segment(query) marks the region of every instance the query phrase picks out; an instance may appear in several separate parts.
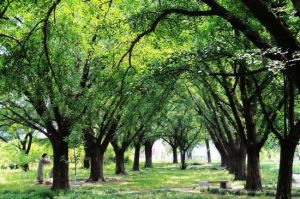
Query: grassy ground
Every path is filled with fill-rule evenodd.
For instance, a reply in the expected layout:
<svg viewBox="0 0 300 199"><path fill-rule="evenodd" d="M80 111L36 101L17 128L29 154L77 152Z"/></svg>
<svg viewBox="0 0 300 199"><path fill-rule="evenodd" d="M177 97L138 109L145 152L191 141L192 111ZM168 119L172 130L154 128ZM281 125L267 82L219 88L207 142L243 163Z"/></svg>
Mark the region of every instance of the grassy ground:
<svg viewBox="0 0 300 199"><path fill-rule="evenodd" d="M0 198L12 198L14 199L25 198L85 198L83 199L96 198L173 198L248 198L252 193L247 194L243 191L236 192L234 196L227 192L214 188L207 190L200 190L200 187L194 188L202 180L211 180L216 179L221 180L225 179L232 180L233 176L216 164L206 165L190 165L186 171L179 170L177 165L167 164L155 164L153 169L143 169L139 172L134 172L130 170L130 165L127 165L128 176L118 176L114 175L114 165L106 165L105 172L108 181L104 183L86 184L72 186L72 191L65 193L54 193L47 186L37 185L35 181L36 173L34 168L30 171L26 173L20 170L0 170ZM273 195L275 191L278 167L272 163L265 163L261 165L262 171L262 178L266 192L252 198L274 198L271 196L265 194ZM83 183L83 180L87 178L89 170L77 169L77 182ZM70 176L72 183L75 181L74 168L70 168ZM244 181L236 181L233 185L243 185ZM294 191L297 196L299 191L295 189ZM46 174L50 168L46 168Z"/></svg>

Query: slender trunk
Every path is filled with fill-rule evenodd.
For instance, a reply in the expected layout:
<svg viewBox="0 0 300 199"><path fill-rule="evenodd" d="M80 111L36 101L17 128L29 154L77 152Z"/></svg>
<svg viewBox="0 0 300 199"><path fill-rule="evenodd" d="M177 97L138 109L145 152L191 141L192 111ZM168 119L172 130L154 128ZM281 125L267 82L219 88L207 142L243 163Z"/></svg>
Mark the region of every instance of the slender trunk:
<svg viewBox="0 0 300 199"><path fill-rule="evenodd" d="M124 175L126 174L125 167L125 162L124 155L125 151L119 150L117 151L115 151L115 156L116 168L115 173L117 174Z"/></svg>
<svg viewBox="0 0 300 199"><path fill-rule="evenodd" d="M207 139L205 139L205 141L207 152L207 162L210 163L211 163L211 155L210 151L209 140Z"/></svg>
<svg viewBox="0 0 300 199"><path fill-rule="evenodd" d="M134 160L133 165L133 169L131 170L135 171L139 171L139 166L140 150L141 146L140 143L138 143L136 144L135 145Z"/></svg>
<svg viewBox="0 0 300 199"><path fill-rule="evenodd" d="M177 146L172 146L173 158L173 164L177 164L178 163L177 150Z"/></svg>
<svg viewBox="0 0 300 199"><path fill-rule="evenodd" d="M22 143L21 144L22 148L20 148L25 154L27 157L29 153L31 148L33 136L32 137L32 133L27 133L25 136L24 140L20 142ZM26 172L29 171L29 165L30 164L26 163L22 165L21 164L22 169Z"/></svg>
<svg viewBox="0 0 300 199"><path fill-rule="evenodd" d="M99 146L96 146L91 149L91 154L90 152L91 158L90 156L91 161L90 174L89 181L98 181L100 180L105 181L103 170L103 160L104 154L101 150Z"/></svg>
<svg viewBox="0 0 300 199"><path fill-rule="evenodd" d="M297 144L298 143L294 141L284 140L280 143L281 150L280 151L280 165L279 170L277 187L276 198L279 199L287 198L291 198L292 180L293 167L293 163L294 155Z"/></svg>
<svg viewBox="0 0 300 199"><path fill-rule="evenodd" d="M251 145L253 146L248 146L247 151L247 169L246 188L247 190L256 191L261 191L262 189L262 188L260 169L259 150L256 145Z"/></svg>
<svg viewBox="0 0 300 199"><path fill-rule="evenodd" d="M153 167L152 160L152 150L153 142L146 141L144 145L145 147L145 168L151 168Z"/></svg>
<svg viewBox="0 0 300 199"><path fill-rule="evenodd" d="M185 170L187 166L185 161L186 151L182 150L180 150L181 160L181 170Z"/></svg>
<svg viewBox="0 0 300 199"><path fill-rule="evenodd" d="M66 137L64 138L60 138L52 142L53 147L54 157L53 177L53 181L52 188L54 190L67 190L70 188L69 181L69 171L68 152L68 141Z"/></svg>

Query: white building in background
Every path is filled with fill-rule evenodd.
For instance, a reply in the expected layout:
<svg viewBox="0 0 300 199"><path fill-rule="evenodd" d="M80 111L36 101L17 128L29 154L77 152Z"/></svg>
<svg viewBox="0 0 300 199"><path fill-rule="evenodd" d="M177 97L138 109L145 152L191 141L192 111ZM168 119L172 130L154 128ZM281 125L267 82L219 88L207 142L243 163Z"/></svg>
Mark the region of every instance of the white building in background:
<svg viewBox="0 0 300 199"><path fill-rule="evenodd" d="M170 146L165 142L161 139L158 139L154 144L152 148L152 160L155 162L172 162L173 158L172 150ZM207 160L207 152L206 147L204 142L203 144L196 146L192 151L192 160L193 160L201 162L206 162ZM211 157L212 161L220 161L220 157L219 153L213 144L213 143L210 142L210 149ZM143 160L145 159L145 155L143 149L142 150L140 155L140 159ZM178 148L178 161L180 161L180 157L179 150Z"/></svg>

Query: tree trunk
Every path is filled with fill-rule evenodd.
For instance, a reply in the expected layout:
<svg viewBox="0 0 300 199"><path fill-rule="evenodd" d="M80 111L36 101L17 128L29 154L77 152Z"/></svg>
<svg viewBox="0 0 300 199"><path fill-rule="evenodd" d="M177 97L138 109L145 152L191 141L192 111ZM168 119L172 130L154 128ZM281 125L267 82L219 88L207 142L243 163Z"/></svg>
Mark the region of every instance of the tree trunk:
<svg viewBox="0 0 300 199"><path fill-rule="evenodd" d="M90 167L90 155L91 157L90 152L91 150L88 145L87 140L85 140L84 153L85 151L83 166L85 169L89 169Z"/></svg>
<svg viewBox="0 0 300 199"><path fill-rule="evenodd" d="M246 188L247 190L256 191L261 191L262 189L262 188L260 169L259 150L256 145L252 145L247 148L247 169Z"/></svg>
<svg viewBox="0 0 300 199"><path fill-rule="evenodd" d="M236 177L233 179L238 180L246 180L246 153L244 152L240 151L234 154L230 157L230 169L234 175Z"/></svg>
<svg viewBox="0 0 300 199"><path fill-rule="evenodd" d="M177 146L173 146L172 148L173 156L173 164L177 164L178 163L177 150Z"/></svg>
<svg viewBox="0 0 300 199"><path fill-rule="evenodd" d="M277 187L276 198L278 199L287 198L291 198L292 181L293 167L293 163L294 155L297 144L298 143L294 141L284 140L280 143L281 150L280 151L280 165L279 170Z"/></svg>
<svg viewBox="0 0 300 199"><path fill-rule="evenodd" d="M27 157L29 153L31 148L33 136L32 137L32 133L27 133L25 136L24 140L22 141L21 142L22 147L21 149L26 155ZM26 163L22 165L21 164L22 169L26 172L29 171L29 165L30 164Z"/></svg>
<svg viewBox="0 0 300 199"><path fill-rule="evenodd" d="M88 169L90 168L90 157L85 154L83 165L83 168Z"/></svg>
<svg viewBox="0 0 300 199"><path fill-rule="evenodd" d="M205 139L205 141L207 152L207 162L210 163L211 163L211 155L210 151L209 140L207 139Z"/></svg>
<svg viewBox="0 0 300 199"><path fill-rule="evenodd" d="M227 155L223 153L220 153L221 161L221 167L226 167L226 169L228 164L227 161Z"/></svg>
<svg viewBox="0 0 300 199"><path fill-rule="evenodd" d="M212 138L213 142L213 143L218 151L220 155L221 161L221 166L223 167L227 167L227 154L225 150L220 146L220 144L213 139Z"/></svg>
<svg viewBox="0 0 300 199"><path fill-rule="evenodd" d="M144 145L145 147L145 168L151 168L153 167L152 160L152 150L153 142L147 141L146 141Z"/></svg>
<svg viewBox="0 0 300 199"><path fill-rule="evenodd" d="M134 160L133 165L133 169L131 170L135 171L139 171L139 166L140 150L141 146L140 143L138 143L136 144L135 145Z"/></svg>
<svg viewBox="0 0 300 199"><path fill-rule="evenodd" d="M234 165L234 161L232 155L233 154L231 154L227 156L226 161L226 169L230 172L228 173L234 174L234 167L235 169Z"/></svg>
<svg viewBox="0 0 300 199"><path fill-rule="evenodd" d="M181 170L185 170L187 167L185 160L186 152L183 150L180 151L181 159Z"/></svg>
<svg viewBox="0 0 300 199"><path fill-rule="evenodd" d="M53 176L53 180L52 189L55 190L67 190L70 188L69 181L69 171L68 152L68 141L67 137L63 137L65 138L59 138L52 143L54 155L54 159Z"/></svg>
<svg viewBox="0 0 300 199"><path fill-rule="evenodd" d="M91 155L90 160L91 158L90 176L88 181L98 181L100 180L105 181L103 170L103 162L104 152L100 150L100 147L98 146L94 146L96 147L91 148L90 155Z"/></svg>
<svg viewBox="0 0 300 199"><path fill-rule="evenodd" d="M115 151L115 155L116 167L115 173L117 174L124 175L126 174L125 167L125 163L124 154L125 152L121 150L116 151L118 152Z"/></svg>
<svg viewBox="0 0 300 199"><path fill-rule="evenodd" d="M246 148L241 146L240 147L238 150L231 151L226 157L226 162L227 160L226 166L227 170L231 173L234 174L235 178L233 179L238 180L246 180Z"/></svg>

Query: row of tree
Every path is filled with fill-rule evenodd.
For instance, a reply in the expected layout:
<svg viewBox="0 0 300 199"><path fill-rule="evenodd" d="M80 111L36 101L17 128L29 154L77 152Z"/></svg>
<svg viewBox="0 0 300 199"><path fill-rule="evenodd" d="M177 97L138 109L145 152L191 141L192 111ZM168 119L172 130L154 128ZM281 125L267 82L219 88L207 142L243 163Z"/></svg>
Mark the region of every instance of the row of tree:
<svg viewBox="0 0 300 199"><path fill-rule="evenodd" d="M125 35L121 36L129 28L127 22L115 31L107 32L126 18L121 12L121 5L114 7L108 2L79 2L76 6L73 2L50 1L45 3L50 7L46 10L41 8L46 5L39 1L25 5L19 2L6 2L5 16L1 21L1 30L6 30L1 36L1 100L1 120L2 126L9 126L12 122L28 127L45 135L50 141L52 145L54 158L53 179L52 189L69 189L69 162L68 151L70 144L70 137L76 137L81 138L85 146L87 155L91 161L90 181L104 180L103 167L103 156L110 142L116 154L116 174L125 174L124 159L124 154L131 144L139 138L144 137L147 155L151 154L151 147L155 141L152 135L145 135L153 130L152 122L163 107L173 91L174 85L179 75L174 74L165 80L160 80L152 77L160 72L155 69L149 70L142 66L122 65L115 61L121 56L122 48L116 48L122 44ZM187 145L182 148L184 154L187 149ZM82 17L85 12L89 13L88 17ZM146 162L146 165L151 166L152 162ZM26 9L33 9L29 14ZM142 58L149 60L152 56Z"/></svg>
<svg viewBox="0 0 300 199"><path fill-rule="evenodd" d="M5 0L0 6L0 17L1 113L3 125L9 125L12 121L39 131L48 137L53 147L54 157L54 189L68 189L68 139L72 134L83 139L91 161L91 180L103 179L103 155L110 142L116 153L117 173L124 173L124 153L133 142L137 149L141 139L145 137L150 140L146 145L153 143L151 132L157 132L176 148L170 137L187 137L176 143L180 150L183 168L185 168L185 153L194 143L204 128L221 154L223 164L234 174L236 179L246 179L246 188L250 190L262 190L259 155L270 134L276 138L281 148L281 156L276 198L291 198L292 172L295 149L300 139L298 97L300 87L299 48L299 7L297 1L253 0L243 0L239 2L208 0L186 2L163 0L151 2L147 1L75 1L48 0L23 3L19 1Z"/></svg>

